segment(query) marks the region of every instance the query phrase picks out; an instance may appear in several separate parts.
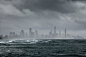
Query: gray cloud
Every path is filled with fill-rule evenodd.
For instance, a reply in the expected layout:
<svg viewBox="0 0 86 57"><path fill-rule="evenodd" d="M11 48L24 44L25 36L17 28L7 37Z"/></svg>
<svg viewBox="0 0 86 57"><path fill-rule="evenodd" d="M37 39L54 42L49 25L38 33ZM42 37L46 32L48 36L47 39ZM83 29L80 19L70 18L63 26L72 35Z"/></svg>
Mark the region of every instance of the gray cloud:
<svg viewBox="0 0 86 57"><path fill-rule="evenodd" d="M86 0L67 0L70 1L86 1Z"/></svg>
<svg viewBox="0 0 86 57"><path fill-rule="evenodd" d="M76 1L86 1L86 0L54 0L55 1L51 0L1 0L1 3L6 4L11 4L24 13L23 10L24 9L29 9L31 11L40 12L38 11L43 11L47 10L60 12L63 13L67 13L76 12L76 10L74 6L71 4L73 3ZM71 1L75 1L73 2Z"/></svg>
<svg viewBox="0 0 86 57"><path fill-rule="evenodd" d="M27 31L27 33L30 27L31 27L35 29L46 31L48 30L49 32L49 29L53 29L54 26L58 27L57 28L57 30L64 30L64 28L67 28L68 30L77 31L86 30L86 15L85 17L86 13L86 3L84 2L81 1L83 0L53 0L55 1L51 0L4 0L0 1L0 28L2 32L5 31L4 33L11 31L15 31L15 32L19 31L18 32L23 29Z"/></svg>
<svg viewBox="0 0 86 57"><path fill-rule="evenodd" d="M17 7L19 10L26 9L28 9L32 11L41 11L42 9L42 11L46 10L55 11L63 13L75 12L75 10L72 6L71 3L66 0L53 0L55 1L51 0L21 0L21 4L17 5L19 4L13 6Z"/></svg>

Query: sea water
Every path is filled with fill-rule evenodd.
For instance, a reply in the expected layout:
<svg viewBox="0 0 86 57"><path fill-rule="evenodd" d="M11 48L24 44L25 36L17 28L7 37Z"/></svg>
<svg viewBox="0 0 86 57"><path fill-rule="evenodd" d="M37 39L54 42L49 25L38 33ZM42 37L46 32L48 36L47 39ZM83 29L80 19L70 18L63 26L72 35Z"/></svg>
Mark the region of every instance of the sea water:
<svg viewBox="0 0 86 57"><path fill-rule="evenodd" d="M0 57L86 57L86 40L85 39L83 40L78 40L70 39L71 40L67 39L61 40L63 39L59 40L61 39L30 39L28 40L0 40Z"/></svg>

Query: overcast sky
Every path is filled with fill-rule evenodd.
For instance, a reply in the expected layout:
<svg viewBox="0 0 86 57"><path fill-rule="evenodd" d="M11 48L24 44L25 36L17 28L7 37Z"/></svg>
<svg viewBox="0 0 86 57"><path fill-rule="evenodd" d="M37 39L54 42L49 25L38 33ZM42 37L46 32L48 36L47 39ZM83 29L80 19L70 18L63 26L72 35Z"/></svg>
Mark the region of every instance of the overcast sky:
<svg viewBox="0 0 86 57"><path fill-rule="evenodd" d="M33 32L34 30L38 30L39 33L44 33L47 34L45 33L49 34L47 33L56 26L57 28L57 34L59 30L62 32L64 32L64 29L67 28L67 33L74 35L78 35L82 36L86 38L86 0L0 0L0 34L6 35L7 33L9 36L9 32L16 32L18 35L21 30L25 30L26 33L29 33L29 28L33 28Z"/></svg>

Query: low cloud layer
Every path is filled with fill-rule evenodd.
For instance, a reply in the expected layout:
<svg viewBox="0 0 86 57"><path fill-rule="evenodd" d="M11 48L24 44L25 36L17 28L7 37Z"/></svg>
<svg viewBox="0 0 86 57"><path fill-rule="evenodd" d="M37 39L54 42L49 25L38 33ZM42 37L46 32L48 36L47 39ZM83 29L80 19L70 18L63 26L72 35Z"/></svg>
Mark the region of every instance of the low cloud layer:
<svg viewBox="0 0 86 57"><path fill-rule="evenodd" d="M23 29L27 31L27 33L28 31L31 26L33 29L37 29L42 31L42 30L44 31L45 29L45 31L53 29L54 26L58 27L57 28L57 30L64 30L64 28L66 28L70 31L75 31L80 32L78 31L83 31L83 32L82 35L85 36L83 33L85 33L84 31L86 31L86 8L85 4L86 6L86 1L84 0L54 0L56 1L50 0L0 0L0 32L1 30L0 34L7 34L11 31L16 31L14 32L19 33L19 31Z"/></svg>

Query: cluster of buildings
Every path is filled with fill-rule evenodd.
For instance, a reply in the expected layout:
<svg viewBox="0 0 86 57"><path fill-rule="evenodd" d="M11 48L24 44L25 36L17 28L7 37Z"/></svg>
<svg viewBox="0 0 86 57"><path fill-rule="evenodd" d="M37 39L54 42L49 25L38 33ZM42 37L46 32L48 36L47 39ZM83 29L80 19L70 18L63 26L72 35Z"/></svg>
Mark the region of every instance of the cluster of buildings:
<svg viewBox="0 0 86 57"><path fill-rule="evenodd" d="M6 36L0 35L1 40L3 38L18 38L16 37L21 38L37 38L42 39L43 38L48 39L46 38L55 39L53 38L57 39L62 38L67 39L65 38L73 39L71 38L78 39L85 39L81 36L75 36L68 34L67 35L66 29L65 27L64 33L61 33L61 31L58 32L58 34L55 26L53 31L51 28L51 32L50 30L49 34L46 35L42 34L41 35L37 33L39 32L36 30L33 32L32 28L29 28L29 34L25 33L25 31L23 30L20 31L20 35L15 34L15 32L10 32L10 34L8 35L4 35Z"/></svg>
<svg viewBox="0 0 86 57"><path fill-rule="evenodd" d="M44 34L39 35L37 30L36 29L33 33L32 28L29 28L29 35L25 34L24 30L21 30L20 35L20 37L24 37L35 38L55 38L62 37L61 34L60 30L58 35L57 31L56 33L56 27L54 27L54 31L53 32L51 28L51 30L48 35L47 33L46 35ZM65 33L63 37L64 38L66 38L66 27L65 29Z"/></svg>

